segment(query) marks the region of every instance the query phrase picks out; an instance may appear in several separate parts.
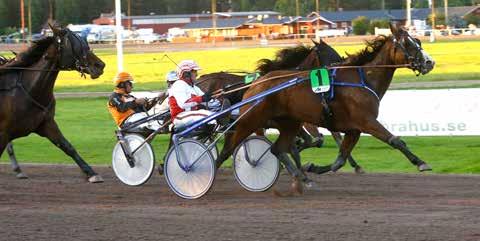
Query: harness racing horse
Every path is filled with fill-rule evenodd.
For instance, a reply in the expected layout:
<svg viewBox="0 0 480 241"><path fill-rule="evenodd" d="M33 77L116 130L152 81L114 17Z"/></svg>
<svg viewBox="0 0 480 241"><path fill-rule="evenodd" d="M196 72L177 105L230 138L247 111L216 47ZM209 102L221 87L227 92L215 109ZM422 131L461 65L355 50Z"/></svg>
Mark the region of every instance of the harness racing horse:
<svg viewBox="0 0 480 241"><path fill-rule="evenodd" d="M336 69L333 83L340 81L343 83L336 85L332 84L334 97L329 103L329 107L333 115L328 119L323 113L321 101L312 90L309 81L303 81L291 87L277 93L268 96L248 113L249 105L242 107L240 111L245 116L238 121L232 140L226 140L222 151L216 161L218 167L230 156L236 146L257 129L266 126L268 120L274 120L278 123L280 135L272 147L271 152L279 159L294 178L292 184L292 191L300 194L304 191L300 181L308 185L308 179L292 162L287 154L303 122L306 122L325 127L331 131L345 132L345 136L340 149L339 154L331 168L334 172L345 164L346 159L358 141L361 133L367 133L399 150L421 171L431 170L430 166L411 152L404 141L390 133L377 119L380 101L389 87L395 71L397 67L408 67L422 74L426 74L434 68L434 61L422 48L419 40L412 38L404 29L391 25L392 36L380 36L369 42L364 50L355 55L350 56ZM297 78L308 79L310 73L306 71L274 71L259 79L259 84L251 86L244 95L244 99L248 98L287 81L292 81ZM359 83L366 83L364 87L352 87ZM269 81L260 82L268 77Z"/></svg>
<svg viewBox="0 0 480 241"><path fill-rule="evenodd" d="M55 145L75 160L90 182L94 183L103 181L102 177L96 173L80 156L74 148L63 135L54 119L55 111L55 100L53 92L54 84L60 70L75 70L83 74L89 74L91 78L95 79L102 75L105 65L90 49L86 41L68 29L50 26L54 34L53 37L46 37L34 42L28 50L18 54L15 58L0 66L0 115L0 157L7 146L11 159L13 170L17 173L17 177L25 177L13 154L13 149L9 141L34 133L47 138Z"/></svg>
<svg viewBox="0 0 480 241"><path fill-rule="evenodd" d="M321 66L329 66L341 63L344 59L331 47L323 41L321 39L319 43L313 41L314 47L306 47L301 45L294 47L282 49L277 52L274 60L266 59L259 60L256 70L259 75L264 75L275 70L296 68L301 70L310 69ZM218 72L209 74L203 75L198 79L197 84L204 92L212 93L219 90L227 90L245 86L245 75L238 75L225 72ZM323 142L323 136L318 131L317 127L308 123L304 123L295 141L297 145L293 146L292 154L298 167L301 167L299 152L305 149L313 147L320 147ZM247 88L233 92L221 97L229 99L232 104L240 102ZM331 166L317 166L309 163L304 170L319 174L327 172L331 170ZM354 169L356 173L364 173L363 169L357 164L353 157L349 156L348 160L350 164ZM337 132L332 132L332 136L336 142L339 147L342 140L341 135ZM270 123L269 127L275 127L275 123Z"/></svg>

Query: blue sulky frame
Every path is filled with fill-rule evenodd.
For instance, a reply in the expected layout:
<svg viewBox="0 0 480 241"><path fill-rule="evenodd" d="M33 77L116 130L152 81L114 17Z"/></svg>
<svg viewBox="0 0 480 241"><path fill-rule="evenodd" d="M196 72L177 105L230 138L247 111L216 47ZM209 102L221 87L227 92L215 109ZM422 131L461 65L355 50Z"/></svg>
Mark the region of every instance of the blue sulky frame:
<svg viewBox="0 0 480 241"><path fill-rule="evenodd" d="M184 130L178 133L173 135L173 142L176 154L178 158L177 161L180 167L187 173L197 161L214 146L220 137L214 140L200 156L188 166L183 165L180 156L178 152L178 146L180 138L188 136L190 133L199 127L205 125L211 121L216 119L223 115L243 106L250 104L252 104L247 111L237 118L222 134L223 134L230 129L247 113L257 105L267 96L278 92L303 82L304 81L310 78L295 78L285 82L284 82L272 88L258 94L250 97L224 110L215 113L193 123Z"/></svg>
<svg viewBox="0 0 480 241"><path fill-rule="evenodd" d="M127 126L122 129L116 131L117 140L120 141L120 144L125 155L128 163L132 169L135 165L134 154L146 143L151 141L156 135L160 133L163 127L169 124L169 122L164 123L160 128L152 133L146 137L145 141L134 150L130 150L124 138L124 133L128 133L136 128L140 125L154 120L159 120L164 118L171 113L168 111L163 112L155 114L131 123Z"/></svg>

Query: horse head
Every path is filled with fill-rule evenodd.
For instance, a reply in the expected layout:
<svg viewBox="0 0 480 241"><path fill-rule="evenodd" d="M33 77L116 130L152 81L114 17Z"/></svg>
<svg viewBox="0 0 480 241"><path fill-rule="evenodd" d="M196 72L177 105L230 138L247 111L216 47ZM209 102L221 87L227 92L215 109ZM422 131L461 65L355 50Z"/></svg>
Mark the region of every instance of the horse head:
<svg viewBox="0 0 480 241"><path fill-rule="evenodd" d="M61 70L76 70L82 74L86 73L90 75L92 79L95 79L102 75L105 63L92 52L86 40L82 38L67 28L53 27L55 26L49 25L53 32L57 48L57 54L59 54L58 65Z"/></svg>
<svg viewBox="0 0 480 241"><path fill-rule="evenodd" d="M339 63L343 61L343 58L330 46L327 43L320 39L320 42L316 42L316 41L312 39L312 41L314 44L314 49L318 59L320 66L327 66L331 65L335 63Z"/></svg>
<svg viewBox="0 0 480 241"><path fill-rule="evenodd" d="M392 39L395 46L394 47L393 60L395 64L410 64L410 68L415 71L417 71L422 74L426 74L431 71L434 67L435 63L431 56L422 49L420 40L411 36L406 30L400 27L390 24L390 27L393 37ZM401 51L397 51L398 48Z"/></svg>

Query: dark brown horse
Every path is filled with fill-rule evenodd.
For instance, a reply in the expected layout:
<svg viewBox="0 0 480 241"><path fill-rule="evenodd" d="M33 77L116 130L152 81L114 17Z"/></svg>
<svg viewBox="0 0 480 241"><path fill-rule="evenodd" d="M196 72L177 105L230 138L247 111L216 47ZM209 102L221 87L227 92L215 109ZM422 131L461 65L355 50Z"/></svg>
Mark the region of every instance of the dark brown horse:
<svg viewBox="0 0 480 241"><path fill-rule="evenodd" d="M284 69L296 69L303 70L323 66L329 66L341 63L344 59L330 46L321 40L319 43L313 41L314 47L308 47L301 45L295 47L280 49L273 60L267 59L259 59L256 71L260 75L264 75L272 71ZM245 75L238 75L225 72L220 72L202 75L197 82L199 87L205 92L211 93L220 90L228 90L245 86ZM315 147L320 147L323 142L323 137L316 126L305 122L296 139L297 145L293 146L292 155L296 161L297 166L301 165L298 153L306 148ZM247 89L245 89L228 94L222 97L229 99L232 104L240 102L244 94ZM320 174L331 170L331 166L316 166L310 163L304 170ZM363 169L357 164L353 157L349 156L348 160L350 164L355 170L356 173L363 173ZM339 147L342 140L341 134L332 131L332 136ZM270 127L274 128L275 124L270 122Z"/></svg>
<svg viewBox="0 0 480 241"><path fill-rule="evenodd" d="M344 165L347 158L358 141L361 133L367 133L399 150L421 171L432 170L427 164L411 152L405 143L400 138L393 135L377 121L380 101L389 87L394 73L397 66L405 66L409 64L410 68L422 74L426 74L434 68L434 61L421 47L419 41L413 38L403 29L391 25L392 37L380 36L368 43L366 48L358 54L350 56L342 65L350 67L336 71L335 80L351 84L366 83L366 87L334 86L334 98L328 103L333 115L327 116L323 114L323 107L319 98L311 89L311 85L308 80L272 95L268 96L257 106L248 113L244 113L250 105L242 107L241 112L246 115L238 123L232 140L226 140L224 147L217 160L218 167L230 156L236 146L257 129L265 126L269 120L275 120L279 126L280 135L274 144L271 150L294 177L294 183L309 181L306 177L292 162L287 154L303 122L306 122L325 127L332 131L344 132L345 136L341 146L339 154L332 167L333 172ZM260 79L275 78L257 85L251 86L245 94L244 99L250 97L294 78L309 78L309 71L273 71ZM293 185L296 191L301 193L303 185ZM359 75L359 69L365 70L365 76ZM283 77L287 73L295 76ZM360 68L351 66L362 66Z"/></svg>
<svg viewBox="0 0 480 241"><path fill-rule="evenodd" d="M60 70L78 70L82 75L85 73L90 75L92 79L98 78L103 72L105 65L90 49L86 41L67 29L52 27L54 36L35 41L29 49L19 54L15 58L0 66L0 156L8 145L8 151L12 158L12 167L19 177L25 177L13 155L13 149L9 142L17 138L34 133L47 138L55 145L75 160L90 182L102 182L103 180L79 155L72 145L68 142L59 129L54 119L55 109L55 100L53 92L54 84Z"/></svg>

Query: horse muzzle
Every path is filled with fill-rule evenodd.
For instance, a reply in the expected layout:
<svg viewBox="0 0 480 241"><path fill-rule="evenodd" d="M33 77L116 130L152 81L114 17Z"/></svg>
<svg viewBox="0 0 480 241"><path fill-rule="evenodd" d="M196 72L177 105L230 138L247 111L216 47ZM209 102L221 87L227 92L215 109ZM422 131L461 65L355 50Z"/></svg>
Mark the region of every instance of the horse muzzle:
<svg viewBox="0 0 480 241"><path fill-rule="evenodd" d="M426 59L428 60L425 60L423 64L421 66L420 70L419 70L422 75L424 75L428 73L433 70L435 63L436 62L431 59Z"/></svg>

